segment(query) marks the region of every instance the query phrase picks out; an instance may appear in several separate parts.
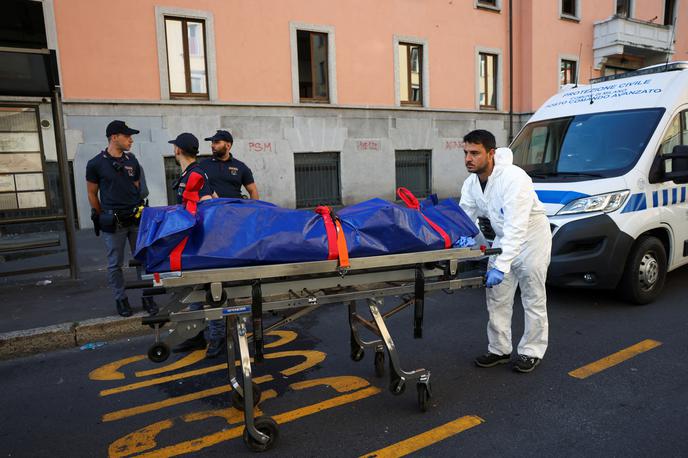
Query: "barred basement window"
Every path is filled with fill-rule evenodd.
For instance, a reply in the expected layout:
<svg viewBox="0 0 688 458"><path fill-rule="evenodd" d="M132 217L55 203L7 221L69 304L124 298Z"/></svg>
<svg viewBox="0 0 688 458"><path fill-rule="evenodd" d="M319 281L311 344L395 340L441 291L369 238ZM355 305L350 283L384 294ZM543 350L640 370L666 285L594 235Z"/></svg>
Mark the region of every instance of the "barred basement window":
<svg viewBox="0 0 688 458"><path fill-rule="evenodd" d="M396 187L405 187L418 197L426 197L432 193L431 186L431 150L399 150L395 152Z"/></svg>
<svg viewBox="0 0 688 458"><path fill-rule="evenodd" d="M340 152L326 152L322 153L294 153L295 170L296 208L306 208L321 205L342 205L341 192L340 157Z"/></svg>
<svg viewBox="0 0 688 458"><path fill-rule="evenodd" d="M174 156L164 157L164 164L166 187L168 205L177 205L176 193L172 186L181 174L181 167L176 162ZM203 158L211 157L211 155L198 155L196 160L200 162Z"/></svg>

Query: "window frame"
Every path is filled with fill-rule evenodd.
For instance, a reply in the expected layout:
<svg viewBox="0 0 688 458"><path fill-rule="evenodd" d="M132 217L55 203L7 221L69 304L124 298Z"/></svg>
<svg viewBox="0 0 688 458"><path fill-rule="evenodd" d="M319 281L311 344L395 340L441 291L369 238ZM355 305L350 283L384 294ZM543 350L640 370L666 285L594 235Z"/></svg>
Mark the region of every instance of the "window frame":
<svg viewBox="0 0 688 458"><path fill-rule="evenodd" d="M0 209L0 213L18 214L24 212L46 211L48 212L56 210L51 203L49 191L50 191L50 184L48 180L45 149L42 132L40 108L39 104L3 101L0 104L0 108L5 108L32 109L35 114L37 131L35 132L38 138L39 146L39 154L41 161L41 173L43 181L43 190L26 190L18 191L16 187L16 175L35 174L40 172L16 172L7 173L13 175L14 185L14 191L10 191L2 192L2 194L14 194L17 204L17 208ZM37 207L19 207L19 192L39 192L43 191L45 202L45 206ZM18 151L14 152L2 152L0 155L11 154L34 153L34 151ZM32 217L19 217L28 221L26 222L31 222Z"/></svg>
<svg viewBox="0 0 688 458"><path fill-rule="evenodd" d="M338 103L336 68L336 53L335 30L333 26L304 23L298 22L290 22L290 36L291 58L292 80L292 102L295 104L307 104L312 103L321 105L325 104L334 105ZM309 98L302 100L300 96L300 88L298 54L298 45L297 34L299 31L325 34L327 37L327 76L328 100Z"/></svg>
<svg viewBox="0 0 688 458"><path fill-rule="evenodd" d="M394 88L395 106L399 107L416 108L428 108L430 105L430 89L429 66L429 51L428 40L423 38L407 36L394 35L393 40L393 48L394 76L395 87ZM402 102L400 93L401 89L400 79L401 75L399 56L399 48L402 44L407 45L419 46L420 50L420 58L419 67L420 73L420 103L414 102ZM410 72L407 77L410 78Z"/></svg>
<svg viewBox="0 0 688 458"><path fill-rule="evenodd" d="M325 59L326 63L329 63L329 53L327 48L329 47L329 37L327 33L308 30L303 30L297 29L297 56L298 54L298 32L308 33L310 56L311 82L313 97L301 97L300 90L301 82L299 77L299 103L323 103L330 104L329 93L329 65L326 67L325 76L327 91L327 95L323 96L315 95L315 89L316 73L314 69L313 58L314 53L313 46L315 36L320 35L324 36L327 41L325 52Z"/></svg>
<svg viewBox="0 0 688 458"><path fill-rule="evenodd" d="M635 1L633 0L623 0L627 2L627 15L624 16L617 13L618 5L619 0L613 0L614 2L614 15L618 17L629 19L634 18L635 16Z"/></svg>
<svg viewBox="0 0 688 458"><path fill-rule="evenodd" d="M158 49L158 61L160 84L161 100L174 100L180 102L197 103L218 101L216 49L215 45L214 20L212 12L197 10L192 10L181 8L156 6L155 9L157 45ZM168 60L165 18L176 19L186 19L190 21L204 21L204 39L206 74L206 84L207 94L200 97L196 94L190 97L177 97L175 93L170 93L170 80Z"/></svg>
<svg viewBox="0 0 688 458"><path fill-rule="evenodd" d="M664 25L673 26L677 18L678 8L678 4L677 0L664 0L663 5L663 12L662 16ZM672 2L671 7L672 5L671 11L668 11L667 8L669 2ZM667 18L669 12L671 13L671 17ZM670 19L670 23L667 23L667 19Z"/></svg>
<svg viewBox="0 0 688 458"><path fill-rule="evenodd" d="M399 167L401 162L406 158L407 162L410 158L399 157L404 155L411 156L415 156L414 159L420 159L422 155L423 164L426 169L426 174L425 178L427 182L427 188L421 192L411 189L418 198L425 198L433 193L432 171L432 159L433 153L432 149L423 148L421 149L397 149L394 151L395 167L395 190L402 186L409 188L407 183L400 183L399 180L400 169Z"/></svg>
<svg viewBox="0 0 688 458"><path fill-rule="evenodd" d="M476 48L476 55L476 106L479 111L500 111L502 106L501 100L502 96L502 71L500 63L502 55L501 50L490 48ZM480 75L482 64L482 55L490 55L495 57L494 63L495 67L494 76L494 90L496 91L495 98L495 105L482 105L480 101L480 85L482 77Z"/></svg>
<svg viewBox="0 0 688 458"><path fill-rule="evenodd" d="M561 81L561 76L562 66L564 62L570 62L574 63L574 68L573 81L564 84L575 84L578 80L580 68L579 67L579 61L578 56L570 55L559 55L559 67L558 65L559 70L557 76L558 76L557 85L558 88L564 87Z"/></svg>
<svg viewBox="0 0 688 458"><path fill-rule="evenodd" d="M206 39L206 22L201 19L164 15L163 20L165 31L165 42L168 84L169 89L170 99L196 99L209 100L209 89L208 66ZM182 44L184 52L184 70L185 76L186 92L172 92L171 87L171 76L169 70L169 54L167 44L167 20L176 21L180 21L182 25ZM188 22L202 24L203 30L204 63L205 69L206 93L194 93L191 89L192 84L191 80L190 57L188 35Z"/></svg>
<svg viewBox="0 0 688 458"><path fill-rule="evenodd" d="M405 101L401 100L401 94L399 93L400 105L403 106L412 106L423 107L423 86L424 82L423 77L423 64L424 60L423 51L423 46L415 43L399 42L398 47L406 46L406 79L408 92L405 96L409 99ZM413 95L412 80L413 67L412 62L412 48L416 47L419 50L418 55L418 71L420 80L419 83L419 100L415 101L411 100ZM401 67L398 68L401 72ZM397 53L399 50L397 47ZM400 93L401 88L399 90Z"/></svg>
<svg viewBox="0 0 688 458"><path fill-rule="evenodd" d="M474 8L479 9L490 11L498 13L501 12L502 6L502 0L493 0L493 2L484 0L475 0L474 4Z"/></svg>
<svg viewBox="0 0 688 458"><path fill-rule="evenodd" d="M564 4L563 4L565 0L559 0L559 11L560 19L566 20L570 20L576 22L580 22L581 16L581 0L570 0L574 2L574 14L569 13L564 11Z"/></svg>
<svg viewBox="0 0 688 458"><path fill-rule="evenodd" d="M298 209L304 209L313 208L319 205L341 206L343 202L343 195L342 191L343 187L342 178L342 155L341 151L329 151L307 152L293 152L294 192L294 207ZM326 155L336 156L337 194L332 199L315 203L315 205L309 205L314 202L301 203L298 198L297 181L298 167L305 165L300 163L299 158L316 157L326 157ZM307 167L313 167L312 161Z"/></svg>

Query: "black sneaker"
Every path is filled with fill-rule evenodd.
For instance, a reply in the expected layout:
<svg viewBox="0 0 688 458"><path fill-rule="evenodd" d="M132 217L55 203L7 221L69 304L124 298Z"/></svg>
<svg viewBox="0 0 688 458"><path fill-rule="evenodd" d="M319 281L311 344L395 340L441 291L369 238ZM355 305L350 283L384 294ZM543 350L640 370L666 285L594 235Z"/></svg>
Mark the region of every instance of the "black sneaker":
<svg viewBox="0 0 688 458"><path fill-rule="evenodd" d="M207 349L205 359L213 359L217 357L226 353L225 339L215 340L210 342Z"/></svg>
<svg viewBox="0 0 688 458"><path fill-rule="evenodd" d="M517 359L512 368L517 372L526 373L533 371L537 365L541 362L540 358L525 356L527 355L518 355Z"/></svg>
<svg viewBox="0 0 688 458"><path fill-rule="evenodd" d="M474 360L475 364L479 367L487 368L496 366L496 365L508 363L510 361L511 355L498 355L489 352L485 354L478 357Z"/></svg>
<svg viewBox="0 0 688 458"><path fill-rule="evenodd" d="M194 350L200 350L206 348L206 341L203 334L203 330L195 336L184 341L173 348L172 352L176 353L187 352Z"/></svg>
<svg viewBox="0 0 688 458"><path fill-rule="evenodd" d="M123 298L125 299L116 300L116 308L119 315L124 317L128 317L132 316L133 313L127 298Z"/></svg>

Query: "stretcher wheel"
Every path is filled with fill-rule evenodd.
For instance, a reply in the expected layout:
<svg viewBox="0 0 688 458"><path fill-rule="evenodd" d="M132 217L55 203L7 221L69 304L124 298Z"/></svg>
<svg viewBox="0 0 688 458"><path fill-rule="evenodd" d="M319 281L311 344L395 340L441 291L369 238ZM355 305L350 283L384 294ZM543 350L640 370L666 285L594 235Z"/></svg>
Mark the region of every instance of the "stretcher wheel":
<svg viewBox="0 0 688 458"><path fill-rule="evenodd" d="M380 378L384 376L385 372L385 355L383 351L376 351L374 361L375 372L376 376Z"/></svg>
<svg viewBox="0 0 688 458"><path fill-rule="evenodd" d="M426 412L428 408L430 396L430 391L428 385L425 383L418 383L417 386L418 403L419 407L422 412Z"/></svg>
<svg viewBox="0 0 688 458"><path fill-rule="evenodd" d="M399 378L399 379L392 380L390 384L390 390L393 395L401 395L405 392L406 384L405 386L405 381L403 379Z"/></svg>
<svg viewBox="0 0 688 458"><path fill-rule="evenodd" d="M244 397L236 391L233 390L231 400L232 404L237 410L244 411ZM260 387L254 382L252 382L252 386L253 408L259 403L261 396L262 391Z"/></svg>
<svg viewBox="0 0 688 458"><path fill-rule="evenodd" d="M161 323L149 323L148 326L152 329L156 329L156 327L162 329L165 325L165 323L163 322Z"/></svg>
<svg viewBox="0 0 688 458"><path fill-rule="evenodd" d="M167 360L170 354L170 350L169 346L162 342L159 342L152 345L149 349L147 354L150 361L154 362L159 363L163 362Z"/></svg>
<svg viewBox="0 0 688 458"><path fill-rule="evenodd" d="M359 348L352 348L351 355L350 355L352 360L357 362L362 360L365 354L365 350L361 347L357 347Z"/></svg>
<svg viewBox="0 0 688 458"><path fill-rule="evenodd" d="M272 418L265 416L260 416L254 419L254 425L257 430L269 437L268 441L264 444L251 437L247 429L245 427L243 434L243 438L244 442L250 450L257 452L262 452L271 449L276 443L279 437L279 433L276 422Z"/></svg>

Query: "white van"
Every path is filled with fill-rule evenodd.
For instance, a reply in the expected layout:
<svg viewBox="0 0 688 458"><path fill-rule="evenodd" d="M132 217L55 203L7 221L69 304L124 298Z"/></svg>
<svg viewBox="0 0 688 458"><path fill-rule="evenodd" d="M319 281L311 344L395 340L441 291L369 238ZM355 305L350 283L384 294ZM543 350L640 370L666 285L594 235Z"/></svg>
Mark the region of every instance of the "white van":
<svg viewBox="0 0 688 458"><path fill-rule="evenodd" d="M618 288L632 303L643 304L653 301L663 289L666 273L688 263L688 203L687 198L688 168L688 62L675 62L594 80L588 85L567 85L538 109L511 144L515 164L523 168L532 178L537 193L546 208L553 234L552 256L548 277L549 284L569 287Z"/></svg>

